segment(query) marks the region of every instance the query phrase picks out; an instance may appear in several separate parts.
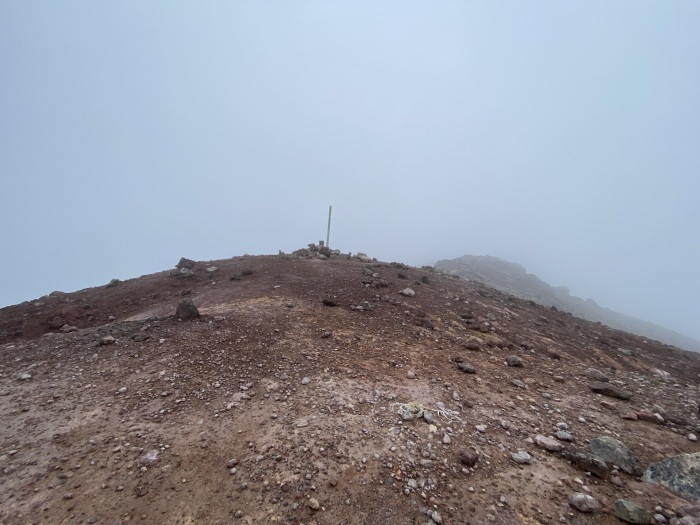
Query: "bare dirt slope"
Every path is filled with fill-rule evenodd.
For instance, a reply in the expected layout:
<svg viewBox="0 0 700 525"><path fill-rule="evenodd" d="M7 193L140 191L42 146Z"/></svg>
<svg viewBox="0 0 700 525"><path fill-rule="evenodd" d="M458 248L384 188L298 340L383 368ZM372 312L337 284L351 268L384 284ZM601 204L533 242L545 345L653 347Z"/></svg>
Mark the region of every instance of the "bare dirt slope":
<svg viewBox="0 0 700 525"><path fill-rule="evenodd" d="M611 510L618 497L635 501L651 513L660 505L668 519L687 502L663 488L611 467L595 475L567 460L566 450L586 450L591 439L610 435L625 443L643 466L672 455L700 450L687 436L698 431L700 356L535 305L474 283L424 270L342 256L324 260L282 254L197 263L190 278L174 270L98 288L51 296L0 310L0 524L103 524L136 523L193 524L263 523L346 524L466 523L477 524L620 523ZM592 392L584 371L593 366L633 396L624 401ZM172 314L183 297L190 297L203 316L193 321L177 321ZM571 494L590 493L601 507L594 513L581 513L569 504ZM538 435L553 436L557 430L568 432L555 441L565 450L551 453L533 441ZM517 464L511 456L521 450L531 454L531 464ZM412 297L399 293L408 287L416 293Z"/></svg>

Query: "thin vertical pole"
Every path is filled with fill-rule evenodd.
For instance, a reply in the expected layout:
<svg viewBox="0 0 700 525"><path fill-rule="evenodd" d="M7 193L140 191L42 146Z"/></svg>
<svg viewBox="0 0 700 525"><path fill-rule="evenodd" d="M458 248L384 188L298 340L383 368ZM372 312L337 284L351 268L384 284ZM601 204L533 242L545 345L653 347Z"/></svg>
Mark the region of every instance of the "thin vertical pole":
<svg viewBox="0 0 700 525"><path fill-rule="evenodd" d="M329 242L330 232L331 222L332 206L329 206L328 223L327 235L326 244L327 247L330 248Z"/></svg>

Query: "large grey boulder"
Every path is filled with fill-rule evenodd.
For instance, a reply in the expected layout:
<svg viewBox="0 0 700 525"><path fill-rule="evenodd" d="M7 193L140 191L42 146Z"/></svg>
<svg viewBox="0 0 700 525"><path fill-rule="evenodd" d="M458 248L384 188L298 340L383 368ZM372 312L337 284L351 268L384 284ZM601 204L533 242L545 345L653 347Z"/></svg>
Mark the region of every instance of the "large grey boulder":
<svg viewBox="0 0 700 525"><path fill-rule="evenodd" d="M618 499L614 505L614 509L615 515L623 521L633 524L640 524L644 525L649 524L652 522L651 516L640 506L632 501L622 499Z"/></svg>
<svg viewBox="0 0 700 525"><path fill-rule="evenodd" d="M643 470L636 457L634 457L628 447L623 443L609 436L602 436L592 440L590 444L590 449L593 454L604 461L610 463L617 465L625 472L631 475L640 476L643 474Z"/></svg>
<svg viewBox="0 0 700 525"><path fill-rule="evenodd" d="M643 477L643 481L660 484L680 496L693 502L700 503L700 452L689 454L684 454L667 458L658 462L650 464Z"/></svg>

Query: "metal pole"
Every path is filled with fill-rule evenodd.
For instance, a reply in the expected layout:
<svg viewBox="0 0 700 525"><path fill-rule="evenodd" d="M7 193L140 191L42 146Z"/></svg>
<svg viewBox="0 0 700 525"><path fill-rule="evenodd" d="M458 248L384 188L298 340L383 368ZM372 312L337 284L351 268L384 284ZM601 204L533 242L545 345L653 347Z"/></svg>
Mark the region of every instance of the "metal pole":
<svg viewBox="0 0 700 525"><path fill-rule="evenodd" d="M329 241L330 234L331 220L332 206L329 206L328 223L327 235L326 244L327 247L330 248Z"/></svg>

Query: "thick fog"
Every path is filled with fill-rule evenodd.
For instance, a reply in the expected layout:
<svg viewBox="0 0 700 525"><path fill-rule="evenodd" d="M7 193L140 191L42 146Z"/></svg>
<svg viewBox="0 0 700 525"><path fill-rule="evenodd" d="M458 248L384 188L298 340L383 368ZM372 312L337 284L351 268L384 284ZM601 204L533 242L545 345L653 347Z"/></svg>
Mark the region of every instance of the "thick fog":
<svg viewBox="0 0 700 525"><path fill-rule="evenodd" d="M263 2L5 1L0 4L0 217L3 225L0 307L35 298L55 290L70 291L171 268L181 256L204 260L293 250L325 238L328 205L333 205L331 245L345 252L363 251L378 259L421 265L466 254L493 255L519 263L552 285L567 285L574 294L700 339L700 3L693 1L478 2L370 1Z"/></svg>

